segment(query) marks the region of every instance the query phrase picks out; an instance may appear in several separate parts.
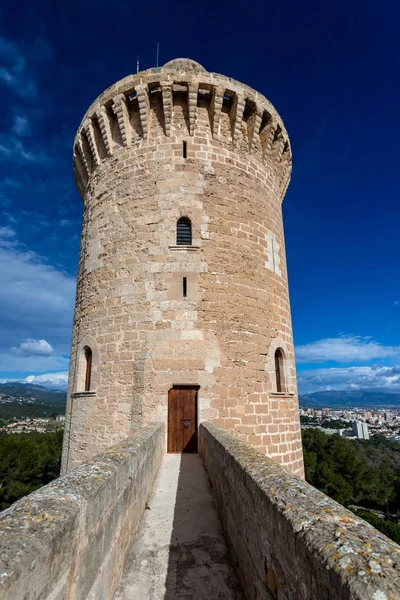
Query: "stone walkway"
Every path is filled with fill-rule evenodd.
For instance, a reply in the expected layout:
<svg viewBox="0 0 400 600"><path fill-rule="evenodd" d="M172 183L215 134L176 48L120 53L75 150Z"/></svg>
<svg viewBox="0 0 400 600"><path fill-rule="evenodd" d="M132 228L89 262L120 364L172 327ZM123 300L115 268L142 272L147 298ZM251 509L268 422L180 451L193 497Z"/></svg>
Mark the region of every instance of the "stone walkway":
<svg viewBox="0 0 400 600"><path fill-rule="evenodd" d="M231 565L228 552L211 494L208 479L200 457L194 454L175 455L171 454L164 457L140 527L127 560L120 587L115 596L116 600L243 600L239 585Z"/></svg>

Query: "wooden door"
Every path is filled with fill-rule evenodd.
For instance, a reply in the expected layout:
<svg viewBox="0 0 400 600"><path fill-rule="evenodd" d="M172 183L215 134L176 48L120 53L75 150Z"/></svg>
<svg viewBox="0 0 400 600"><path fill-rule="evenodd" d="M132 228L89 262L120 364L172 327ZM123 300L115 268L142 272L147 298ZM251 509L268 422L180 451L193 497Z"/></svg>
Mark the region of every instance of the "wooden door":
<svg viewBox="0 0 400 600"><path fill-rule="evenodd" d="M198 386L175 386L169 391L168 402L168 453L197 452L197 394Z"/></svg>

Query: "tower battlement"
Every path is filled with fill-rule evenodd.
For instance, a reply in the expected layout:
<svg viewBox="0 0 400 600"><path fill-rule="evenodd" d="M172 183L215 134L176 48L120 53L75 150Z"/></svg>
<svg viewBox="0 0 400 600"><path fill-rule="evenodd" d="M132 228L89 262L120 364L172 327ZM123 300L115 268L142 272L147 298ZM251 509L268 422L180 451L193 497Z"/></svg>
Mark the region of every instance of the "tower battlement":
<svg viewBox="0 0 400 600"><path fill-rule="evenodd" d="M264 164L273 177L282 200L290 179L291 167L291 152L288 134L279 115L268 99L248 86L223 75L208 72L198 63L189 59L175 59L160 68L153 68L128 76L111 86L96 99L86 113L78 129L74 144L74 169L77 185L83 197L99 165L125 148L153 147L153 156L147 156L147 160L157 160L160 156L160 146L166 141L187 139L187 158L195 158L197 153L208 154L207 137L218 141L227 152L216 158L224 163L234 159L235 149L246 152L260 169Z"/></svg>

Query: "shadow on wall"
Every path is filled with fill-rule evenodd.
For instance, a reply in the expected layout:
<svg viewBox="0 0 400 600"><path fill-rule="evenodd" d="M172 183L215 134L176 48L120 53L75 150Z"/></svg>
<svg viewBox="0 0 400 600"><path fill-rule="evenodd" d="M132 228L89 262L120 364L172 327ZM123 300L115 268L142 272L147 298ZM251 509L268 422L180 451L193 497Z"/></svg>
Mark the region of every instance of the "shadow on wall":
<svg viewBox="0 0 400 600"><path fill-rule="evenodd" d="M196 454L182 454L180 458L179 473L176 492L176 499L170 545L166 581L166 589L164 600L190 599L209 600L216 598L220 600L239 600L243 598L239 584L234 574L231 561L211 493L210 486L201 457Z"/></svg>

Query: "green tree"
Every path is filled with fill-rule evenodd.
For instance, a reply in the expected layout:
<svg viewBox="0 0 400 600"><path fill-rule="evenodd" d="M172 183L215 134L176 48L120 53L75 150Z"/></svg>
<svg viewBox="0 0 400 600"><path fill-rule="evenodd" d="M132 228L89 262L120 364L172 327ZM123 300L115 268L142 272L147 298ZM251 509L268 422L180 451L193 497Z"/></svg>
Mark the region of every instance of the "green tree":
<svg viewBox="0 0 400 600"><path fill-rule="evenodd" d="M21 497L48 483L59 476L63 433L62 427L51 433L40 433L36 432L16 434L9 434L0 431L0 510L3 510Z"/></svg>

